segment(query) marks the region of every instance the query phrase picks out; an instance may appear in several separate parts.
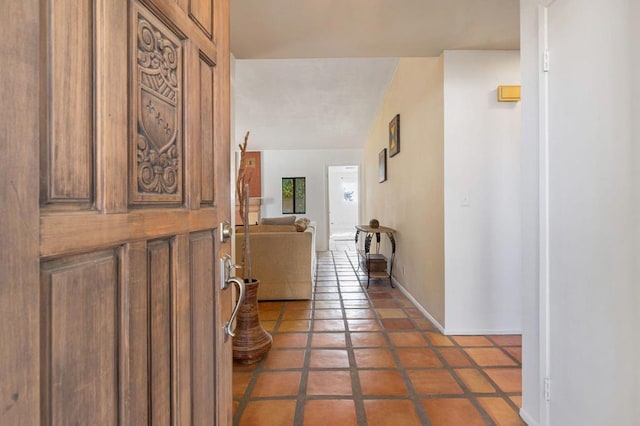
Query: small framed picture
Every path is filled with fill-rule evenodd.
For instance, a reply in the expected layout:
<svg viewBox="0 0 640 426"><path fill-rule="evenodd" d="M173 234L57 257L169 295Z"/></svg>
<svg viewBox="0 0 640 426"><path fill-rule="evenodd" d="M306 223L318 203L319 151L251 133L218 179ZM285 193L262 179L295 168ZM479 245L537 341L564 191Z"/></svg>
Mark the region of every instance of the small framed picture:
<svg viewBox="0 0 640 426"><path fill-rule="evenodd" d="M389 122L389 157L393 157L400 152L400 115L398 114Z"/></svg>
<svg viewBox="0 0 640 426"><path fill-rule="evenodd" d="M379 180L380 183L386 181L387 177L386 172L386 166L387 150L385 147L379 154L378 174Z"/></svg>

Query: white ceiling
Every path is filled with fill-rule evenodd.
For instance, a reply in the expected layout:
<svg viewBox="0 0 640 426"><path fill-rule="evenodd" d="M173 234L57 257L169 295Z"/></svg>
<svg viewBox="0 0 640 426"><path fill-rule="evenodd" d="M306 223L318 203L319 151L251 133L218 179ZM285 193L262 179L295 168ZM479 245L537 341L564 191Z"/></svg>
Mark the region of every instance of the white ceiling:
<svg viewBox="0 0 640 426"><path fill-rule="evenodd" d="M231 51L237 59L235 68L234 99L236 143L240 143L247 129L251 131L250 150L362 148L397 63L397 57L424 56L437 56L445 49L519 49L519 0L231 0Z"/></svg>

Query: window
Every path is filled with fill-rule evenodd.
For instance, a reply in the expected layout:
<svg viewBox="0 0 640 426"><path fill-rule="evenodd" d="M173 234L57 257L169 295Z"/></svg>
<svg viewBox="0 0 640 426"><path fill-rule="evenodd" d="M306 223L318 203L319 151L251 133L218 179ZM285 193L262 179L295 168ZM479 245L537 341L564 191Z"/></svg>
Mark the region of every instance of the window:
<svg viewBox="0 0 640 426"><path fill-rule="evenodd" d="M289 177L285 178L282 178L282 214L295 213L306 213L306 186L304 177Z"/></svg>

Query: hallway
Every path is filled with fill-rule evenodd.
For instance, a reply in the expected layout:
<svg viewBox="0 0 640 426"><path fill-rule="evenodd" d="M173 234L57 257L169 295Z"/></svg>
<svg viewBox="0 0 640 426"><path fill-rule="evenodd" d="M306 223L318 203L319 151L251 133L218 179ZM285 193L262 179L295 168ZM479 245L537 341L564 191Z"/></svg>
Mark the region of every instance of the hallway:
<svg viewBox="0 0 640 426"><path fill-rule="evenodd" d="M517 414L521 401L521 336L443 336L399 290L390 288L388 280L373 281L366 291L366 276L357 270L356 253L347 251L319 252L314 301L260 302L260 314L263 325L274 337L273 347L264 360L252 366L233 365L234 424L239 425L447 425L524 425Z"/></svg>

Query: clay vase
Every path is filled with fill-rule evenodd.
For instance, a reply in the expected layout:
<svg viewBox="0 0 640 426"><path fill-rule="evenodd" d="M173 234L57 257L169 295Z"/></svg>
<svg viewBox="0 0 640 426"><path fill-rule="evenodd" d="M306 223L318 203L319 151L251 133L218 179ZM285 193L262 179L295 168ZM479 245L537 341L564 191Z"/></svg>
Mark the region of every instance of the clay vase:
<svg viewBox="0 0 640 426"><path fill-rule="evenodd" d="M251 283L244 279L245 287L245 297L238 312L235 333L235 337L233 338L232 351L234 360L244 364L253 364L261 360L270 349L273 341L271 334L266 331L260 323L257 296L259 281L254 279Z"/></svg>

